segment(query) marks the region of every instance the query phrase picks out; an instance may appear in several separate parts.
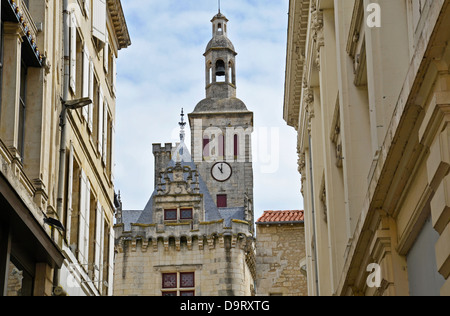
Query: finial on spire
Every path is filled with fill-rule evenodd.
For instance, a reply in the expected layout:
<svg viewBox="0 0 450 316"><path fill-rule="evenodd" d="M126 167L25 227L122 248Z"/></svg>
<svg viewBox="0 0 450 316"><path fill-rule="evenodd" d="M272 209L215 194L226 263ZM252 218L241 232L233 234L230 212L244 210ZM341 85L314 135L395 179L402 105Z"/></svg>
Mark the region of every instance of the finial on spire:
<svg viewBox="0 0 450 316"><path fill-rule="evenodd" d="M218 13L220 14L221 13L220 6L220 0L218 0Z"/></svg>
<svg viewBox="0 0 450 316"><path fill-rule="evenodd" d="M184 142L185 135L185 131L184 131L186 124L186 122L184 120L184 115L185 117L184 110L182 107L181 114L181 122L180 120L179 124L181 130L180 131L180 141Z"/></svg>

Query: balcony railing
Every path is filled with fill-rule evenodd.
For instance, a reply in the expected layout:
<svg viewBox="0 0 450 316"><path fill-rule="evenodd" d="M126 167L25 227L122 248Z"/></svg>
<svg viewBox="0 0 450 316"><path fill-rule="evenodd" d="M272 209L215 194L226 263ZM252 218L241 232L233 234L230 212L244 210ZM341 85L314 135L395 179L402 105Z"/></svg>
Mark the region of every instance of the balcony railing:
<svg viewBox="0 0 450 316"><path fill-rule="evenodd" d="M8 2L12 10L11 14L7 15L16 20L19 24L23 32L24 44L29 46L26 51L36 59L34 62L35 66L42 66L43 62L43 57L38 49L36 41L37 37L37 28L34 22L26 4L23 0L1 0Z"/></svg>

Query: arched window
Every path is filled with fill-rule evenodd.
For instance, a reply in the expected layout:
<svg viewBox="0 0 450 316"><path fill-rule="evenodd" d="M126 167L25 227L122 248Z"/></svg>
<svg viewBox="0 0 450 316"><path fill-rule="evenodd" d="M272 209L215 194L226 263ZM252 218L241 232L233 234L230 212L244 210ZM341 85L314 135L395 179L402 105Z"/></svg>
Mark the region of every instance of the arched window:
<svg viewBox="0 0 450 316"><path fill-rule="evenodd" d="M219 158L221 159L225 158L226 153L225 148L225 138L223 134L220 134L219 137L219 144L218 142L219 150Z"/></svg>
<svg viewBox="0 0 450 316"><path fill-rule="evenodd" d="M204 160L205 160L209 159L210 155L210 150L209 145L211 141L209 137L210 136L204 136L203 141L203 156Z"/></svg>
<svg viewBox="0 0 450 316"><path fill-rule="evenodd" d="M216 82L225 82L225 78L226 73L225 64L223 60L219 59L218 61L217 59L215 66Z"/></svg>
<svg viewBox="0 0 450 316"><path fill-rule="evenodd" d="M235 79L234 74L233 63L230 61L228 65L228 82L233 84L234 86L235 84Z"/></svg>
<svg viewBox="0 0 450 316"><path fill-rule="evenodd" d="M206 65L206 83L207 85L212 83L213 76L212 75L212 65L211 61L208 61Z"/></svg>

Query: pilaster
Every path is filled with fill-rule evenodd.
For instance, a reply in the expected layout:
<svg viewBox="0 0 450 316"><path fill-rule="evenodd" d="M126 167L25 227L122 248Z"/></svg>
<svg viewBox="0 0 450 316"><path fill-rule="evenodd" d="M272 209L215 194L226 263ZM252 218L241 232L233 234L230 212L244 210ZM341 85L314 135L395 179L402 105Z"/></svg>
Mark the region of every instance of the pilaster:
<svg viewBox="0 0 450 316"><path fill-rule="evenodd" d="M373 291L372 295L385 296L403 296L409 294L408 285L407 265L405 257L399 254L397 250L398 246L397 227L396 220L383 210L378 210L374 222L378 223L368 248L368 255L361 264L362 268L359 282L361 291L365 293ZM365 270L365 266L374 263L379 264L381 281L378 288L366 288L366 283L369 271Z"/></svg>
<svg viewBox="0 0 450 316"><path fill-rule="evenodd" d="M438 77L437 84L437 89L432 100L425 119L424 128L421 129L420 134L422 138L422 143L430 148L426 163L427 169L428 184L435 193L430 203L432 224L434 228L440 235L435 247L437 270L447 281L441 289L441 295L450 295L449 277L450 273L450 245L448 241L450 240L450 131L450 94L448 87L450 87L450 76L446 74Z"/></svg>
<svg viewBox="0 0 450 316"><path fill-rule="evenodd" d="M3 46L3 78L9 78L2 81L2 93L0 125L0 137L8 148L14 157L19 158L20 156L18 148L19 130L19 113L20 91L21 59L21 44L22 46L21 29L17 23L5 22L3 26L4 35L3 38L4 43Z"/></svg>

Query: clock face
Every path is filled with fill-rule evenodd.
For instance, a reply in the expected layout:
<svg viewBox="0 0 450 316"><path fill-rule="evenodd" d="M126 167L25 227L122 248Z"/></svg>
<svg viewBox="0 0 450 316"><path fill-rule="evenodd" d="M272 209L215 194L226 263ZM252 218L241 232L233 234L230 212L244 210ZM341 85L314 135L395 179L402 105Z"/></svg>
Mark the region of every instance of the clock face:
<svg viewBox="0 0 450 316"><path fill-rule="evenodd" d="M219 162L214 165L211 170L212 177L217 181L222 182L224 182L231 178L232 173L232 169L231 166L227 163L223 162Z"/></svg>

